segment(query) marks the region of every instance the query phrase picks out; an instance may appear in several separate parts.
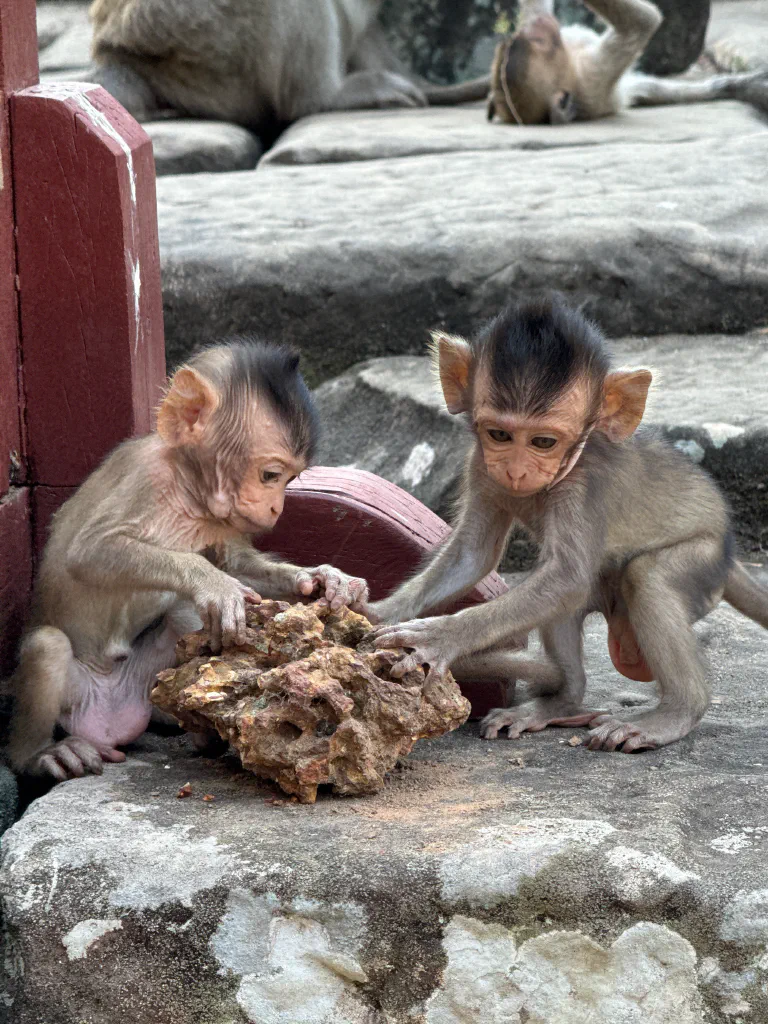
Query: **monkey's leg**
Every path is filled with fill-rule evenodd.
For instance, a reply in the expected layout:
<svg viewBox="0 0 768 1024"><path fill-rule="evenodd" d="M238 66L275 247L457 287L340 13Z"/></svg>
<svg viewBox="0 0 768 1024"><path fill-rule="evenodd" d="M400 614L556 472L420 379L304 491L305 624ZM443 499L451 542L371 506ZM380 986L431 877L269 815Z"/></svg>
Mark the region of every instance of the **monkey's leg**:
<svg viewBox="0 0 768 1024"><path fill-rule="evenodd" d="M723 99L735 99L751 103L762 110L768 111L768 72L759 71L745 74L722 74L699 80L684 81L673 79L664 79L633 73L626 77L626 101L632 106L683 104L713 101Z"/></svg>
<svg viewBox="0 0 768 1024"><path fill-rule="evenodd" d="M661 692L659 705L652 711L626 721L605 713L594 718L588 745L590 749L615 750L620 747L625 752L657 748L682 738L697 724L707 709L710 691L707 668L692 627L694 621L708 612L719 600L728 570L720 541L698 539L633 559L625 571L620 585L637 640ZM706 590L702 588L702 579L707 580Z"/></svg>
<svg viewBox="0 0 768 1024"><path fill-rule="evenodd" d="M103 771L102 760L123 760L125 755L105 747L101 748L80 737L70 736L57 743L51 743L54 729L60 716L75 661L69 640L63 632L52 627L41 627L29 633L22 642L19 667L15 676L16 704L8 751L9 758L17 771L33 775L49 775L60 781L85 774L87 770L99 774Z"/></svg>
<svg viewBox="0 0 768 1024"><path fill-rule="evenodd" d="M109 60L98 67L92 77L94 82L100 85L108 92L137 120L141 122L151 120L159 116L160 110L156 95L144 78L125 63L114 60Z"/></svg>
<svg viewBox="0 0 768 1024"><path fill-rule="evenodd" d="M421 89L407 78L389 71L358 71L346 76L340 88L326 108L332 110L347 110L427 106L427 99Z"/></svg>
<svg viewBox="0 0 768 1024"><path fill-rule="evenodd" d="M481 735L488 739L495 739L501 729L506 728L509 738L517 739L525 731L540 731L550 725L576 726L588 724L600 712L584 709L582 705L586 682L583 664L582 639L583 611L578 614L542 629L541 636L546 653L555 667L554 671L540 673L538 680L531 680L538 685L539 696L516 707L494 709L481 721ZM520 671L520 677L527 678L525 672Z"/></svg>

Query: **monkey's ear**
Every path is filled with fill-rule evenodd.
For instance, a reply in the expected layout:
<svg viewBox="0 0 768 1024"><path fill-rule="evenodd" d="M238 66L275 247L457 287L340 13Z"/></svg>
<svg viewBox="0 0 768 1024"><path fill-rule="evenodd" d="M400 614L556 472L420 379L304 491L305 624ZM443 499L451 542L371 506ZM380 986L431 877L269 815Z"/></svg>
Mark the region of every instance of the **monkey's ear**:
<svg viewBox="0 0 768 1024"><path fill-rule="evenodd" d="M596 427L614 441L623 441L633 434L641 422L645 409L649 389L652 382L652 372L647 369L617 371L607 375L604 383L602 409Z"/></svg>
<svg viewBox="0 0 768 1024"><path fill-rule="evenodd" d="M473 359L473 352L468 342L458 336L451 336L438 332L431 332L430 353L434 370L439 378L448 411L452 414L470 411L469 382Z"/></svg>
<svg viewBox="0 0 768 1024"><path fill-rule="evenodd" d="M157 419L157 430L161 438L171 447L198 442L201 433L218 404L218 396L214 388L196 370L184 366L175 373L159 409Z"/></svg>

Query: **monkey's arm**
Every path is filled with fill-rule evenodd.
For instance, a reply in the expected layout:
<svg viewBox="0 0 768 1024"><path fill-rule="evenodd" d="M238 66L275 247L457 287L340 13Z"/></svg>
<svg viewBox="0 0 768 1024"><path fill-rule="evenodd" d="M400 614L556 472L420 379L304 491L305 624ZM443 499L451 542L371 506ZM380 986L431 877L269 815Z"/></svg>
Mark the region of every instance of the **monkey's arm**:
<svg viewBox="0 0 768 1024"><path fill-rule="evenodd" d="M589 0L587 5L608 23L608 29L599 39L591 65L587 73L593 87L610 89L642 54L648 43L662 23L663 18L657 7L648 0Z"/></svg>
<svg viewBox="0 0 768 1024"><path fill-rule="evenodd" d="M245 602L258 602L259 597L252 589L216 567L199 553L170 550L137 538L118 528L100 530L83 530L67 552L65 569L80 583L103 589L125 591L127 600L134 591L172 592L193 602L206 628L210 630L213 643L245 640Z"/></svg>
<svg viewBox="0 0 768 1024"><path fill-rule="evenodd" d="M250 585L262 595L275 599L293 600L298 596L309 596L318 588L324 598L334 611L346 604L356 610L364 611L368 596L367 582L360 578L350 576L327 564L312 568L303 568L287 562L276 560L254 548L248 539L244 537L226 544L220 564L223 569Z"/></svg>
<svg viewBox="0 0 768 1024"><path fill-rule="evenodd" d="M485 497L476 491L474 496L466 502L454 531L438 550L424 569L385 599L369 606L375 622L393 623L409 619L427 610L448 604L463 595L498 565L514 518L508 509L485 501Z"/></svg>
<svg viewBox="0 0 768 1024"><path fill-rule="evenodd" d="M438 671L444 671L458 658L517 638L556 620L562 619L586 606L599 569L603 544L604 524L601 510L588 506L582 485L570 482L549 497L544 527L544 538L537 567L527 578L507 594L489 603L464 610L453 615L440 616L381 627L376 631L376 646L391 648L413 647L413 652L398 663L396 675L406 672L416 665L427 663Z"/></svg>

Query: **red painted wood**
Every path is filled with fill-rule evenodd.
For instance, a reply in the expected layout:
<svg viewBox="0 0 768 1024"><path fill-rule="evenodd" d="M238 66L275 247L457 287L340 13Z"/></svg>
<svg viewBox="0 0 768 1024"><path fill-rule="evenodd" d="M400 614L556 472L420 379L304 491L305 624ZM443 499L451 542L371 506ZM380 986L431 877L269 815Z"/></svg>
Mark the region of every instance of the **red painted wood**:
<svg viewBox="0 0 768 1024"><path fill-rule="evenodd" d="M57 488L78 485L119 441L150 430L152 410L159 400L165 371L153 156L150 141L143 129L101 88L87 85L54 85L29 88L11 98L22 342L30 463L33 483Z"/></svg>
<svg viewBox="0 0 768 1024"><path fill-rule="evenodd" d="M390 482L362 470L316 467L305 472L287 489L284 511L274 531L257 542L261 550L273 552L300 565L315 565L327 562L350 574L362 576L368 580L372 598L377 600L385 596L416 570L428 552L450 534L450 527L414 497ZM494 683L462 684L462 690L471 702L473 717L479 717L492 707L510 706L515 688L505 681ZM496 573L492 573L451 610L487 601L506 593L508 588Z"/></svg>
<svg viewBox="0 0 768 1024"><path fill-rule="evenodd" d="M0 678L11 671L19 637L28 607L31 585L30 490L17 486L25 481L25 452L21 398L20 349L16 279L17 269L16 260L10 124L8 98L13 91L31 86L38 78L35 0L0 0Z"/></svg>
<svg viewBox="0 0 768 1024"><path fill-rule="evenodd" d="M30 493L28 488L19 488L9 493L0 503L0 678L6 677L12 670L19 637L28 611L32 572L30 516Z"/></svg>
<svg viewBox="0 0 768 1024"><path fill-rule="evenodd" d="M20 415L19 348L13 201L10 148L10 128L7 99L12 91L32 85L37 79L37 42L34 0L0 0L0 497L8 491L12 477L17 484L23 477L23 471L10 472L12 463L21 464L23 460L22 419ZM0 545L4 539L0 533Z"/></svg>

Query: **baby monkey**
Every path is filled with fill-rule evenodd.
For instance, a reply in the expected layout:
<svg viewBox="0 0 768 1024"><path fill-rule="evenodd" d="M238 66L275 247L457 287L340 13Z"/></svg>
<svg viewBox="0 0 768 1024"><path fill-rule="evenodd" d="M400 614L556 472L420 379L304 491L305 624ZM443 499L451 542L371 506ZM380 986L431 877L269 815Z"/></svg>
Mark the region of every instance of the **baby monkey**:
<svg viewBox="0 0 768 1024"><path fill-rule="evenodd" d="M492 66L487 119L497 116L506 123L529 124L561 124L576 120L591 120L615 114L630 106L701 102L722 99L740 99L768 111L768 73L719 74L700 80L664 79L635 72L632 68L663 21L660 11L648 0L589 0L588 6L607 23L607 30L601 35L582 25L561 26L553 14L553 0L522 0L516 33L497 45Z"/></svg>
<svg viewBox="0 0 768 1024"><path fill-rule="evenodd" d="M157 673L175 664L174 648L179 635L204 626L211 631L214 649L245 639L246 603L259 603L259 594L287 600L317 591L334 608L365 605L367 585L326 565L310 570L273 560L253 548L252 539L274 527L282 511L286 485L309 465L316 448L319 427L312 400L298 369L299 356L285 348L241 339L205 350L175 372L159 408L155 433L121 444L57 512L36 583L30 627L22 642L15 681L16 705L8 753L15 770L61 780L102 770L102 761L124 761L125 755L116 748L140 737L150 721L149 691ZM56 727L68 735L53 743Z"/></svg>
<svg viewBox="0 0 768 1024"><path fill-rule="evenodd" d="M707 668L691 625L724 598L735 608L768 628L768 595L733 558L727 505L713 481L686 457L650 432L638 431L652 378L649 369L611 370L601 334L579 314L554 300L507 309L472 342L435 334L433 354L449 412L465 416L473 433L455 530L422 571L369 611L377 622L377 647L412 649L394 667L397 676L424 662L438 672L450 667L461 678L519 677L533 684L536 698L513 708L492 710L481 723L482 735L493 739L505 726L511 738L552 725L591 726L589 748L630 752L671 743L686 735L704 715L709 699ZM587 613L601 611L609 623L613 661L631 677L657 679L661 697L656 709L629 719L586 709L582 704L586 681L582 657L582 626ZM537 567L505 596L454 614L415 619L424 612L449 605L497 566L513 523L522 523L539 543ZM546 660L509 652L510 640L539 629Z"/></svg>

